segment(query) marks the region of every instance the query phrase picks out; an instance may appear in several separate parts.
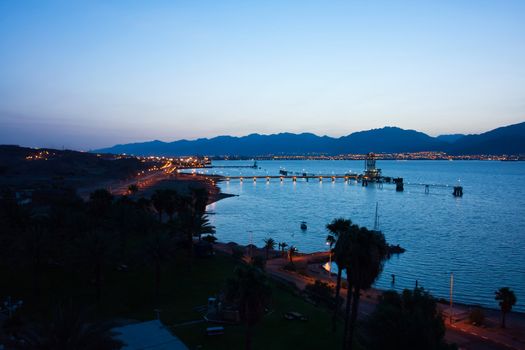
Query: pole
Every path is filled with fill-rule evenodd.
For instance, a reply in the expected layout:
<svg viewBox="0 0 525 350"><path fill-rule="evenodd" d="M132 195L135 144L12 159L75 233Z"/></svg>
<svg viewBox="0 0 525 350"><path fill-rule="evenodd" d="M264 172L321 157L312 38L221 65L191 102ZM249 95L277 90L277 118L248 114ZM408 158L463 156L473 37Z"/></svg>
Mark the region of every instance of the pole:
<svg viewBox="0 0 525 350"><path fill-rule="evenodd" d="M328 276L330 280L331 277L331 270L332 258L331 245L329 245L329 261Z"/></svg>
<svg viewBox="0 0 525 350"><path fill-rule="evenodd" d="M453 307L453 295L454 277L453 272L451 272L450 279L450 302L449 317L449 321L451 325L453 321L452 313Z"/></svg>

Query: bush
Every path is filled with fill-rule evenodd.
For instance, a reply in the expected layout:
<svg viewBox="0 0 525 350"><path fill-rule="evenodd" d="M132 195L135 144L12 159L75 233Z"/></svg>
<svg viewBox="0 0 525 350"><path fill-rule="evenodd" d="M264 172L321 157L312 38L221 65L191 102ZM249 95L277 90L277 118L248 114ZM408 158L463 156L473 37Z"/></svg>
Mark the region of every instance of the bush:
<svg viewBox="0 0 525 350"><path fill-rule="evenodd" d="M294 263L290 262L288 263L282 267L284 268L282 269L289 271L296 271L297 269Z"/></svg>
<svg viewBox="0 0 525 350"><path fill-rule="evenodd" d="M242 258L244 254L243 250L241 247L235 246L233 247L232 248L232 258L236 261L240 261Z"/></svg>
<svg viewBox="0 0 525 350"><path fill-rule="evenodd" d="M202 240L213 244L214 243L218 240L217 239L215 236L211 235L207 235L203 237Z"/></svg>
<svg viewBox="0 0 525 350"><path fill-rule="evenodd" d="M305 292L311 299L317 303L323 303L329 305L334 305L334 296L333 298L334 291L332 287L327 283L325 283L317 279L314 284L308 284L305 288Z"/></svg>
<svg viewBox="0 0 525 350"><path fill-rule="evenodd" d="M469 321L474 325L479 325L477 326L483 325L485 318L485 313L483 309L479 307L474 307L476 308L471 309L469 313Z"/></svg>
<svg viewBox="0 0 525 350"><path fill-rule="evenodd" d="M251 258L251 264L255 267L260 268L258 269L264 270L265 268L266 263L266 259L262 256L258 255Z"/></svg>

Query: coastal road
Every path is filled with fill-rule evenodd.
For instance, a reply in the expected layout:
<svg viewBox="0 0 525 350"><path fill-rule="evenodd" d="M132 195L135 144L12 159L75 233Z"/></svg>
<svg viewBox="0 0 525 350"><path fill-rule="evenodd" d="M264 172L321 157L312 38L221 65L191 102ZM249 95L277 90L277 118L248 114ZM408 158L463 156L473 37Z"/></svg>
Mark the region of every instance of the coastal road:
<svg viewBox="0 0 525 350"><path fill-rule="evenodd" d="M488 339L485 339L479 336L474 335L448 327L447 326L445 338L447 342L457 344L459 349L470 350L514 350L514 347L508 347L504 345L496 343Z"/></svg>

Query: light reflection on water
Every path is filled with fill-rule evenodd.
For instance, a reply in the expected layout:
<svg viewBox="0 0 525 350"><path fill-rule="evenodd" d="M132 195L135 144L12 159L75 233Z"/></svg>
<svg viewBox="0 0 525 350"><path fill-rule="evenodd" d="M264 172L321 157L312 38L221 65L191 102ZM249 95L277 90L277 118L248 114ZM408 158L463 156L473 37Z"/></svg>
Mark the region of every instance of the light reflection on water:
<svg viewBox="0 0 525 350"><path fill-rule="evenodd" d="M362 226L373 227L376 202L379 203L380 227L389 243L402 245L408 251L389 260L376 286L382 288L391 288L391 273L396 275L396 288L413 287L416 281L437 296L448 297L449 274L455 272L455 300L495 307L494 292L499 287L508 286L515 290L518 299L517 310L525 311L525 176L525 162L441 161L377 161L384 175L404 177L406 183L457 184L459 178L464 189L464 198L454 198L451 194L452 188L430 188L430 194L425 194L423 185L406 185L403 193L396 192L393 185L386 185L381 189L372 186L365 188L351 180L348 184L340 180L333 184L330 179L305 181L298 179L296 184L289 179L282 183L277 178L270 181L246 179L241 184L238 179L220 184L223 192L240 195L213 204L209 209L217 214L210 217L217 230L217 237L222 241L234 241L244 244L251 243L248 231L252 232L253 243L261 247L264 238L270 237L296 246L303 252L325 250L326 224L334 218L344 216ZM363 167L362 161L258 161L260 169L216 168L207 171L231 176L278 175L279 169L318 174L341 174L349 171L360 172ZM248 165L252 162L213 162L221 165L242 164ZM304 232L299 227L301 221L308 222L308 230Z"/></svg>

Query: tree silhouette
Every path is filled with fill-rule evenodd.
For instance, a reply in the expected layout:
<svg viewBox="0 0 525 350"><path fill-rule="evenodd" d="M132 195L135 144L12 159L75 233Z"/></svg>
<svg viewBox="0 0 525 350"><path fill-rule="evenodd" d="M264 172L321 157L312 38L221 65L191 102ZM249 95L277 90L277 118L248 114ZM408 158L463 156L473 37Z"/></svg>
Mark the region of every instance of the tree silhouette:
<svg viewBox="0 0 525 350"><path fill-rule="evenodd" d="M347 278L349 285L348 289L350 292L350 284L353 288L352 307L350 321L347 327L345 327L345 348L352 349L353 345L353 339L356 323L361 290L370 288L382 271L384 263L388 256L388 246L382 233L378 231L372 231L365 228L358 228L357 226L351 230L351 241L346 268L347 274Z"/></svg>
<svg viewBox="0 0 525 350"><path fill-rule="evenodd" d="M262 318L271 296L271 290L268 284L266 276L260 269L250 266L238 266L235 271L235 278L227 280L226 287L226 299L233 301L239 306L239 312L242 320L245 324L246 328L246 334L245 349L252 349L253 328Z"/></svg>
<svg viewBox="0 0 525 350"><path fill-rule="evenodd" d="M289 247L288 251L288 255L289 263L292 264L293 264L293 256L297 253L298 249L294 246L293 245Z"/></svg>
<svg viewBox="0 0 525 350"><path fill-rule="evenodd" d="M495 300L499 301L499 304L501 311L502 316L501 321L501 327L504 328L506 327L506 314L512 311L512 307L516 304L517 300L514 292L508 287L503 287L495 292Z"/></svg>
<svg viewBox="0 0 525 350"><path fill-rule="evenodd" d="M325 226L330 233L326 239L330 246L330 254L333 254L334 260L338 267L335 292L335 301L334 312L332 318L332 329L335 333L337 322L337 317L340 307L340 293L342 276L342 272L344 268L347 255L346 247L342 244L339 245L335 251L332 251L332 245L336 244L340 236L344 234L348 234L352 225L351 219L337 218Z"/></svg>
<svg viewBox="0 0 525 350"><path fill-rule="evenodd" d="M274 249L276 244L275 240L271 238L266 238L268 239L264 239L264 246L266 253L266 260L268 260L269 256L269 251Z"/></svg>
<svg viewBox="0 0 525 350"><path fill-rule="evenodd" d="M381 350L385 349L396 350L417 350L422 349L437 350L454 349L455 347L444 343L445 327L442 316L433 297L421 287L413 290L404 290L401 295L394 291L388 291L384 292L377 306L371 315L364 323L363 346L370 350Z"/></svg>

